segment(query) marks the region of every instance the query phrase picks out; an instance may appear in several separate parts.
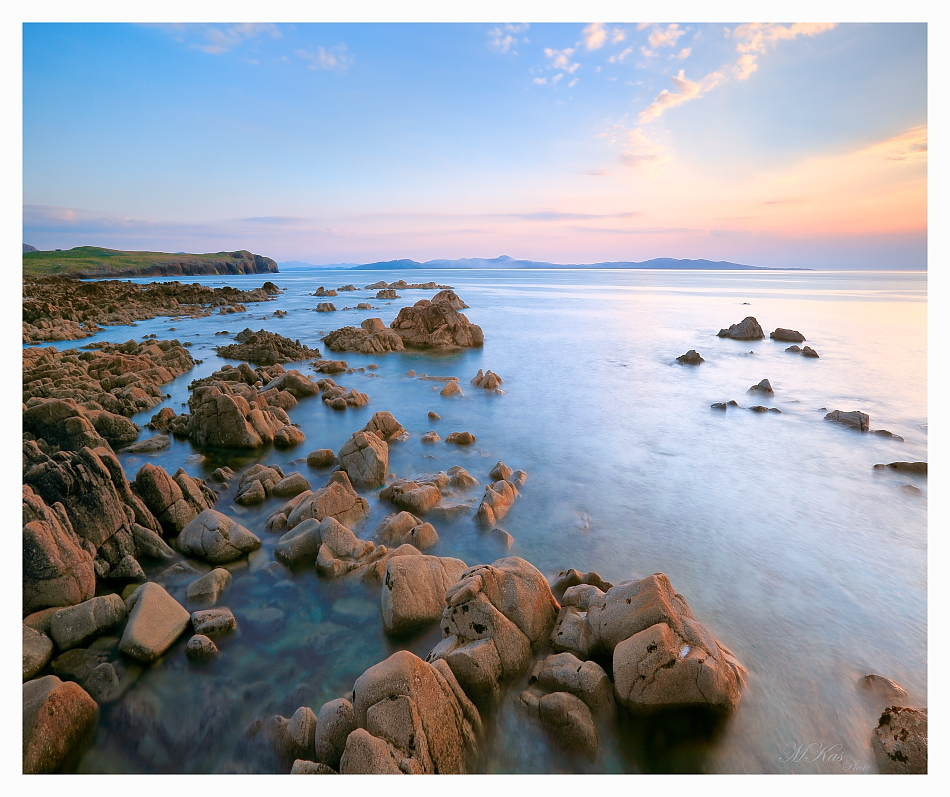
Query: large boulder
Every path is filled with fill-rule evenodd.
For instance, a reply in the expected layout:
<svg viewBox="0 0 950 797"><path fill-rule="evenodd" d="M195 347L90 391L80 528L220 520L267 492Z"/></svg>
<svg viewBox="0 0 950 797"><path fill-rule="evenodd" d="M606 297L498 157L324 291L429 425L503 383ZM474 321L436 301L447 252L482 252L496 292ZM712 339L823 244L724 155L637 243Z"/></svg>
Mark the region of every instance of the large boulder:
<svg viewBox="0 0 950 797"><path fill-rule="evenodd" d="M358 728L349 735L341 763L341 772L386 771L463 774L469 771L477 752L477 737L481 730L481 722L477 711L462 691L448 667L441 662L429 664L408 651L398 651L382 662L368 669L356 681L353 691L354 717ZM356 754L371 746L377 749L369 756ZM387 764L384 769L373 769L380 762Z"/></svg>
<svg viewBox="0 0 950 797"><path fill-rule="evenodd" d="M569 652L563 652L548 656L535 664L529 682L549 692L568 692L579 698L595 713L609 711L613 706L613 686L606 672L599 665L592 661L582 661Z"/></svg>
<svg viewBox="0 0 950 797"><path fill-rule="evenodd" d="M519 494L518 489L512 480L503 479L494 482L486 487L485 492L476 511L475 520L481 526L487 528L493 527L505 517Z"/></svg>
<svg viewBox="0 0 950 797"><path fill-rule="evenodd" d="M314 755L316 760L335 770L340 770L340 761L347 743L347 738L357 727L352 703L346 699L340 698L324 704L317 715L314 736Z"/></svg>
<svg viewBox="0 0 950 797"><path fill-rule="evenodd" d="M759 340L765 337L764 332L755 318L750 316L737 324L733 324L727 329L721 329L717 336L730 338L738 340Z"/></svg>
<svg viewBox="0 0 950 797"><path fill-rule="evenodd" d="M188 585L186 592L186 598L189 603L205 606L211 606L215 604L232 579L231 574L228 570L218 567Z"/></svg>
<svg viewBox="0 0 950 797"><path fill-rule="evenodd" d="M161 526L145 505L133 491L115 454L108 448L84 448L77 452L61 452L52 457L45 455L32 443L24 446L24 453L29 462L25 466L24 481L47 505L62 504L74 532L86 541L82 546L94 556L93 564L98 577L110 578L112 568L117 568L128 557L135 557L140 553L131 527L136 524L160 534Z"/></svg>
<svg viewBox="0 0 950 797"><path fill-rule="evenodd" d="M384 581L381 591L381 611L384 628L389 633L397 636L411 633L440 619L445 605L445 592L460 578L467 568L464 562L456 558L421 555L396 557L387 562Z"/></svg>
<svg viewBox="0 0 950 797"><path fill-rule="evenodd" d="M598 734L590 708L578 697L568 692L558 691L539 697L529 691L521 694L521 701L541 722L559 744L573 751L589 757L595 756L599 748Z"/></svg>
<svg viewBox="0 0 950 797"><path fill-rule="evenodd" d="M82 646L121 623L126 618L126 606L121 597L115 593L107 595L95 597L74 606L62 609L52 616L50 624L51 636L58 649L63 651Z"/></svg>
<svg viewBox="0 0 950 797"><path fill-rule="evenodd" d="M770 338L778 341L794 343L800 343L806 340L804 336L799 332L795 330L782 328L776 328L769 336Z"/></svg>
<svg viewBox="0 0 950 797"><path fill-rule="evenodd" d="M402 308L390 326L401 337L404 345L408 348L435 349L458 348L478 348L484 344L484 336L480 327L469 322L467 318L456 310L450 297L437 295L432 301L422 299L412 306Z"/></svg>
<svg viewBox="0 0 950 797"><path fill-rule="evenodd" d="M338 456L342 469L346 471L355 487L369 489L381 486L385 480L389 463L388 444L371 432L356 431L340 450Z"/></svg>
<svg viewBox="0 0 950 797"><path fill-rule="evenodd" d="M165 652L190 625L191 614L155 582L147 582L133 592L127 602L129 618L119 644L119 650L127 655L144 663L152 662Z"/></svg>
<svg viewBox="0 0 950 797"><path fill-rule="evenodd" d="M132 486L134 491L142 500L151 513L156 517L165 533L171 536L179 534L186 525L205 509L210 509L214 502L214 494L204 487L204 483L189 476L182 468L172 476L159 466L146 462L138 471Z"/></svg>
<svg viewBox="0 0 950 797"><path fill-rule="evenodd" d="M388 500L414 514L420 515L425 514L439 503L442 498L440 487L433 481L397 479L380 491L379 496L382 500Z"/></svg>
<svg viewBox="0 0 950 797"><path fill-rule="evenodd" d="M260 539L247 529L232 519L215 510L206 509L185 526L178 538L177 545L182 553L204 559L214 564L230 562L260 548L261 544Z"/></svg>
<svg viewBox="0 0 950 797"><path fill-rule="evenodd" d="M256 388L243 382L218 380L195 387L189 400L190 416L182 432L198 445L225 448L252 449L273 442L279 430L290 424L290 419L281 407L272 406L259 397Z"/></svg>
<svg viewBox="0 0 950 797"><path fill-rule="evenodd" d="M377 411L371 418L364 427L362 431L372 432L382 440L388 443L408 437L408 433L389 411Z"/></svg>
<svg viewBox="0 0 950 797"><path fill-rule="evenodd" d="M879 770L882 774L927 774L927 764L928 727L926 710L892 706L884 710L872 735L871 744Z"/></svg>
<svg viewBox="0 0 950 797"><path fill-rule="evenodd" d="M365 319L359 327L348 326L332 331L323 338L328 350L340 352L357 352L367 354L380 354L393 351L403 351L405 347L402 339L398 333L391 329L383 327L380 318Z"/></svg>
<svg viewBox="0 0 950 797"><path fill-rule="evenodd" d="M23 430L46 441L53 450L79 450L84 447L119 446L133 442L139 435L140 428L126 417L104 410L95 410L80 406L74 399L36 399L23 411Z"/></svg>
<svg viewBox="0 0 950 797"><path fill-rule="evenodd" d="M326 485L314 491L305 491L291 499L267 519L267 530L276 531L293 528L300 523L311 518L320 521L327 517L332 517L348 527L355 526L370 513L369 504L365 499L357 494L347 474L343 471L336 471L330 477Z"/></svg>
<svg viewBox="0 0 950 797"><path fill-rule="evenodd" d="M53 650L53 643L49 636L34 629L23 623L22 630L22 677L24 681L31 679L44 668L50 660Z"/></svg>
<svg viewBox="0 0 950 797"><path fill-rule="evenodd" d="M72 682L64 682L52 674L23 684L23 717L22 728L23 750L23 774L58 772L67 769L74 763L86 741L90 740L95 731L98 719L98 705L82 687Z"/></svg>
<svg viewBox="0 0 950 797"><path fill-rule="evenodd" d="M95 573L92 553L74 532L65 508L58 502L49 507L29 486L23 486L23 578L22 597L24 614L29 614L45 608L77 604L92 597L95 590Z"/></svg>

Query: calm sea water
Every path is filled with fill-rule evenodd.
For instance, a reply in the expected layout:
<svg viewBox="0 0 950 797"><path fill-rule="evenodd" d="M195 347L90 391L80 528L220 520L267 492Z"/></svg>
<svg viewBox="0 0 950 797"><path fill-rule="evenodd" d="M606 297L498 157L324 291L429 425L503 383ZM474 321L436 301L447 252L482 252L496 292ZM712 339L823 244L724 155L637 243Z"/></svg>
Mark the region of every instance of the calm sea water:
<svg viewBox="0 0 950 797"><path fill-rule="evenodd" d="M228 340L214 332L265 328L320 348L323 333L377 315L388 325L399 309L433 293L408 289L392 302L374 300L375 290L341 294L332 300L339 308L369 300L377 310L315 314L315 288L401 279L450 283L471 308L463 312L485 330L485 348L453 354L342 355L352 367L378 363L378 369L334 378L371 396L367 407L338 414L312 398L289 411L308 438L297 450L225 456L178 440L157 456L119 455L130 480L145 460L205 478L219 465L243 468L259 461L303 472L317 488L329 474L307 468L305 453L323 447L336 450L378 410L390 410L413 436L390 447L390 470L401 478L462 465L484 485L497 460L530 473L521 497L502 524L516 539L510 554L525 557L549 577L566 568L593 569L614 582L665 571L697 616L749 669L748 686L737 713L713 739L695 741L673 732L648 737L634 722L602 729L602 756L594 764L568 759L517 710L518 683L490 719L481 768L489 772L607 772L840 773L874 767L868 740L877 718L856 684L862 674L879 673L905 686L913 706L927 704L927 479L871 469L875 463L927 459L926 274L866 272L476 271L365 272L318 270L270 276L285 292L273 303L250 305L244 314L172 322L166 318L106 329L95 338L117 341L148 335L192 341L192 355L205 361L169 386L166 404L181 412L189 382L224 365L212 348ZM387 639L380 626L378 589L318 579L311 570L293 573L273 564L276 539L263 526L282 498L249 510L233 504L234 483L216 505L259 535L264 547L233 569L234 579L223 600L240 622L212 664L196 668L183 657L184 638L103 714L95 745L78 766L81 772L285 772L250 726L256 720L345 695L363 670L402 646L424 656L439 637L437 628L401 644ZM467 517L435 524L442 539L429 553L459 557L472 566L508 555ZM767 332L779 326L798 329L821 356L815 360L783 352L788 343L718 339L716 331L754 315ZM904 442L858 433L822 419L832 409L865 411L873 428L900 434ZM806 762L787 761L789 745L839 745L843 760ZM459 376L465 397L441 398L436 384L404 376L408 372ZM471 448L419 443L430 428L442 435L467 429L478 437ZM503 377L504 396L489 395L467 384L480 367ZM256 288L266 277L194 277L194 282ZM782 414L711 410L712 401L778 407ZM365 538L391 509L369 495L374 515L355 531ZM774 385L775 398L761 399L745 391L765 377ZM674 357L695 348L707 361L698 367L680 366ZM187 579L170 591L183 600ZM133 419L143 425L158 408Z"/></svg>

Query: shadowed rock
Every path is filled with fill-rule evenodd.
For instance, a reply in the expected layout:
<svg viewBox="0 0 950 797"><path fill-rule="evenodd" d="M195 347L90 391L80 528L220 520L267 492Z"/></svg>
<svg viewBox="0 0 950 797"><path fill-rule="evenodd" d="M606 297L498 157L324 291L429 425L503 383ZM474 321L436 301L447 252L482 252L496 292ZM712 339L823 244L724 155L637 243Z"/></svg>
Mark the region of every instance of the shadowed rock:
<svg viewBox="0 0 950 797"><path fill-rule="evenodd" d="M756 340L765 338L764 332L755 318L750 316L745 318L740 323L731 325L728 329L721 329L717 336L722 337L731 338L737 340Z"/></svg>

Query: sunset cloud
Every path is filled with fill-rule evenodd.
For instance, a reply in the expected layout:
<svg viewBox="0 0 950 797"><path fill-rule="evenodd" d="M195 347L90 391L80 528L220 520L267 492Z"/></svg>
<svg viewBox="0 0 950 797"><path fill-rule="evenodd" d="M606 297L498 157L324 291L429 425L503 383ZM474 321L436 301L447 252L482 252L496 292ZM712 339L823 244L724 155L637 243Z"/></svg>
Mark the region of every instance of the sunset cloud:
<svg viewBox="0 0 950 797"><path fill-rule="evenodd" d="M766 52L769 46L783 40L790 40L802 36L813 36L836 28L836 23L796 23L789 25L770 23L749 23L738 26L731 31L732 38L737 40L736 51L741 55L732 71L740 81L746 79L757 70L757 56Z"/></svg>
<svg viewBox="0 0 950 797"><path fill-rule="evenodd" d="M662 116L667 110L699 97L716 87L723 79L724 75L720 72L714 72L707 75L698 82L689 80L681 68L677 76L670 77L677 91L673 92L665 89L658 94L654 100L639 116L639 124L646 124Z"/></svg>

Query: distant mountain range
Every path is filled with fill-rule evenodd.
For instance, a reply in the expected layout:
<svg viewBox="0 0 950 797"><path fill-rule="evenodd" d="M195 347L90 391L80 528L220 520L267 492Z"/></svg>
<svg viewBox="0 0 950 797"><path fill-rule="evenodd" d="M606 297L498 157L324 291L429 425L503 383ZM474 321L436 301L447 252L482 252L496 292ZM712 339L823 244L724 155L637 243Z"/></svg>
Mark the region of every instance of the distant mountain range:
<svg viewBox="0 0 950 797"><path fill-rule="evenodd" d="M277 263L281 270L315 269L313 268L326 269L332 269L336 268L343 269L350 269L359 267L359 264L353 263L339 263L319 265L296 260Z"/></svg>
<svg viewBox="0 0 950 797"><path fill-rule="evenodd" d="M645 261L614 261L589 264L558 264L527 260L520 260L504 255L492 259L474 258L465 258L453 260L437 259L422 263L409 259L376 262L354 266L359 270L422 269L660 269L741 270L813 270L804 268L778 269L740 264L724 261L712 261L704 259L689 259L657 258Z"/></svg>

